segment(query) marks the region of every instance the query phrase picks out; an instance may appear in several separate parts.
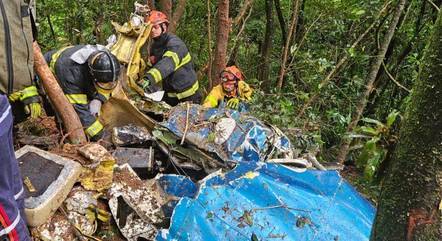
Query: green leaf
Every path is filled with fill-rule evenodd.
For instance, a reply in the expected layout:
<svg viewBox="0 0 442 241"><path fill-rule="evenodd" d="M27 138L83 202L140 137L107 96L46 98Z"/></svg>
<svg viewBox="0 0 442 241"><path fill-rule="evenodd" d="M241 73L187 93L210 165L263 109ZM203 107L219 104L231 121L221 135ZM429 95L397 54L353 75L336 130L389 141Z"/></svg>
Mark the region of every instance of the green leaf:
<svg viewBox="0 0 442 241"><path fill-rule="evenodd" d="M214 132L210 132L208 136L208 142L214 143L213 142L215 141L216 135Z"/></svg>
<svg viewBox="0 0 442 241"><path fill-rule="evenodd" d="M384 156L384 151L381 149L377 148L371 153L371 157L367 160L367 163L364 170L364 176L368 181L372 181L378 169L380 164L383 160Z"/></svg>
<svg viewBox="0 0 442 241"><path fill-rule="evenodd" d="M366 166L369 161L370 163L370 159L377 155L378 150L377 143L380 139L379 137L374 137L365 143L363 148L362 148L361 152L357 158L356 161L357 166L361 168Z"/></svg>
<svg viewBox="0 0 442 241"><path fill-rule="evenodd" d="M400 112L396 110L393 110L387 117L386 121L386 125L389 129L390 128L397 118L397 116L398 116Z"/></svg>
<svg viewBox="0 0 442 241"><path fill-rule="evenodd" d="M362 10L358 10L355 12L353 12L354 15L359 16L365 14L365 10L361 9Z"/></svg>
<svg viewBox="0 0 442 241"><path fill-rule="evenodd" d="M165 133L157 129L152 132L152 133L155 138L162 141L163 142L168 145L172 145L176 143L177 140L175 136L172 134L168 132L165 132Z"/></svg>
<svg viewBox="0 0 442 241"><path fill-rule="evenodd" d="M214 215L215 214L211 211L209 212L207 212L207 214L206 218L209 219L213 219Z"/></svg>
<svg viewBox="0 0 442 241"><path fill-rule="evenodd" d="M371 127L366 126L362 126L361 128L360 126L361 131L365 134L368 134L373 136L377 136L379 133L379 131Z"/></svg>
<svg viewBox="0 0 442 241"><path fill-rule="evenodd" d="M348 50L350 57L354 57L356 54L356 53L354 48L349 48Z"/></svg>
<svg viewBox="0 0 442 241"><path fill-rule="evenodd" d="M290 53L292 56L295 52L297 48L297 47L296 43L295 45L290 46Z"/></svg>
<svg viewBox="0 0 442 241"><path fill-rule="evenodd" d="M362 121L365 121L363 122L374 124L380 127L385 127L385 125L381 122L377 120L369 118L363 118Z"/></svg>
<svg viewBox="0 0 442 241"><path fill-rule="evenodd" d="M252 212L247 210L245 210L243 214L240 218L240 222L244 222L245 223L249 226L251 227L253 225L253 221Z"/></svg>

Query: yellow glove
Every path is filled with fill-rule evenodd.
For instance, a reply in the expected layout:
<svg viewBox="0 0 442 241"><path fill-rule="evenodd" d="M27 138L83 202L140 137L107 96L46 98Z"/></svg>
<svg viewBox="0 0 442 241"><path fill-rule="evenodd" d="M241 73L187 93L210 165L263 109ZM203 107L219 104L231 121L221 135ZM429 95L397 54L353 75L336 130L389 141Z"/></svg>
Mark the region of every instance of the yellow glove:
<svg viewBox="0 0 442 241"><path fill-rule="evenodd" d="M228 100L227 103L227 107L231 108L232 109L238 109L240 100L238 99L240 98L232 98Z"/></svg>
<svg viewBox="0 0 442 241"><path fill-rule="evenodd" d="M42 108L39 102L40 102L40 98L36 87L34 86L29 86L19 91L15 92L10 95L9 94L9 99L11 102L20 101L25 105L25 113L30 115L32 119L33 118L37 118L41 116L42 114Z"/></svg>
<svg viewBox="0 0 442 241"><path fill-rule="evenodd" d="M40 104L41 103L35 102L37 103L31 103L25 106L25 110L26 114L30 114L30 117L33 118L37 118L41 116L42 116L42 108Z"/></svg>

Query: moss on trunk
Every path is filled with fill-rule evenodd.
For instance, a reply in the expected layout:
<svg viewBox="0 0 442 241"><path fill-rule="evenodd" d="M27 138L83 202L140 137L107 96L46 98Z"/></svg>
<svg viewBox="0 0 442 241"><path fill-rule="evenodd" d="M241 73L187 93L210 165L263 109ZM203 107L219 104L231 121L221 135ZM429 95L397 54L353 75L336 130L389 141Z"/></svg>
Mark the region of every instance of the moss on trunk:
<svg viewBox="0 0 442 241"><path fill-rule="evenodd" d="M442 226L440 205L442 198L442 11L433 29L433 33L427 46L418 80L416 81L408 108L401 126L399 142L391 161L391 165L388 170L383 185L378 207L378 211L372 233L371 241L418 240L426 241L435 240L442 240Z"/></svg>

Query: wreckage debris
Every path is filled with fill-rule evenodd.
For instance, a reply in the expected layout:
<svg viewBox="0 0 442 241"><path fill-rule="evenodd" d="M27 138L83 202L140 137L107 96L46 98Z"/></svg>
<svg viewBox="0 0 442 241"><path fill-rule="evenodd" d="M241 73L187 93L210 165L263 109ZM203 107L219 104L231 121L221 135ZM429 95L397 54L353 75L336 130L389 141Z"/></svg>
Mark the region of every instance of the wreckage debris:
<svg viewBox="0 0 442 241"><path fill-rule="evenodd" d="M75 229L70 223L66 217L60 212L56 212L43 224L35 228L31 228L31 233L34 239L38 240L47 241L72 241L76 240Z"/></svg>
<svg viewBox="0 0 442 241"><path fill-rule="evenodd" d="M80 174L81 169L81 165L73 161L31 146L25 146L14 153L18 160L21 174L24 179L29 181L30 185L25 185L25 212L27 219L29 225L34 227L42 224L56 211L68 194ZM35 191L29 189L31 184Z"/></svg>
<svg viewBox="0 0 442 241"><path fill-rule="evenodd" d="M150 141L151 141L152 137L149 131L144 127L137 126L132 124L124 126L113 128L112 135L112 142L117 146L123 146L140 145L145 144Z"/></svg>
<svg viewBox="0 0 442 241"><path fill-rule="evenodd" d="M90 163L84 166L83 172L80 179L82 186L87 190L92 190L101 191L106 190L111 187L112 183L113 175L113 169L116 162L113 156L102 146L93 142L92 144L88 144L82 147L78 150L82 155L90 160Z"/></svg>
<svg viewBox="0 0 442 241"><path fill-rule="evenodd" d="M159 231L155 240L159 241L186 240L235 240L240 241L263 240L336 240L336 236L341 240L368 241L375 214L375 208L334 171L303 170L304 172L294 171L280 164L266 163L241 162L232 170L226 173L215 173L197 183L199 187L195 194L183 193L181 186L189 187L188 179L179 178L175 175L166 175L162 176L168 187L167 194L182 197L175 208L171 221L170 227Z"/></svg>
<svg viewBox="0 0 442 241"><path fill-rule="evenodd" d="M113 216L121 232L129 241L133 240L135 241L139 238L143 238L149 240L153 240L157 232L157 225L163 228L166 218L161 207L169 201L166 196L157 185L156 180L150 180L146 182L141 180L130 167L126 164L115 171L114 182L108 193L109 199L109 206Z"/></svg>
<svg viewBox="0 0 442 241"><path fill-rule="evenodd" d="M104 209L100 208L99 193L94 191L88 191L80 186L76 186L71 191L68 197L56 213L43 224L37 227L32 229L32 234L35 239L46 240L58 240L62 241L67 240L74 240L78 241L87 240L101 240L92 236L96 232L99 225L98 221L105 223L109 223L110 219L110 214Z"/></svg>
<svg viewBox="0 0 442 241"><path fill-rule="evenodd" d="M135 148L117 147L113 154L113 155L116 160L118 165L129 164L130 166L136 173L140 178L145 179L151 174L154 172L152 171L159 172L158 167L161 166L161 162L157 163L154 157L154 149L151 145L148 149L140 148Z"/></svg>

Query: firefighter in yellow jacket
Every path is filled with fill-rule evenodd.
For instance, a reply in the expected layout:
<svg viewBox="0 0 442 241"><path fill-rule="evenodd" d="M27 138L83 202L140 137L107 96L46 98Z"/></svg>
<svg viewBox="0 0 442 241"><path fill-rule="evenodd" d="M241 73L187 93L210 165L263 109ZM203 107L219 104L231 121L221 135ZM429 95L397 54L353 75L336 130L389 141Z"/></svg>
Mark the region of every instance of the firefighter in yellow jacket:
<svg viewBox="0 0 442 241"><path fill-rule="evenodd" d="M244 80L244 76L239 68L233 65L225 68L220 74L221 84L214 87L205 99L203 106L206 107L212 107L212 108L224 106L224 105L232 109L242 110L245 109L246 105L251 99L252 94L253 90Z"/></svg>

